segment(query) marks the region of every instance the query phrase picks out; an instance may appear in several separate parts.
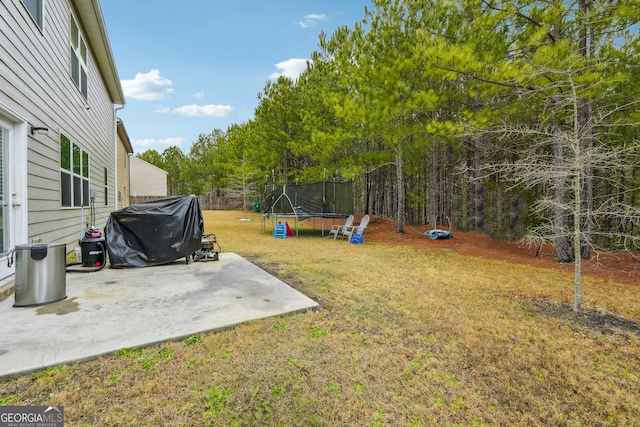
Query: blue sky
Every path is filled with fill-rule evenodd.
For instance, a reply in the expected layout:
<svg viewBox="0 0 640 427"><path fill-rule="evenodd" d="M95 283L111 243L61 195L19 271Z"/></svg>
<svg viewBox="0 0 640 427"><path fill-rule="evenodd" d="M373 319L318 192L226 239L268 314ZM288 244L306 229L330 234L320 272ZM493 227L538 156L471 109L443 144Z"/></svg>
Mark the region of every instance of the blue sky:
<svg viewBox="0 0 640 427"><path fill-rule="evenodd" d="M282 74L295 78L306 66L306 61L317 48L321 30L330 35L338 26L347 25L351 28L364 17L364 6L370 6L369 0L187 0L180 2L165 0L102 0L101 5L113 53L126 100L126 107L117 114L122 118L136 154L152 148L160 153L170 146L177 146L187 153L200 134L207 134L216 129L224 131L233 123L242 123L252 119L258 95L269 80Z"/></svg>

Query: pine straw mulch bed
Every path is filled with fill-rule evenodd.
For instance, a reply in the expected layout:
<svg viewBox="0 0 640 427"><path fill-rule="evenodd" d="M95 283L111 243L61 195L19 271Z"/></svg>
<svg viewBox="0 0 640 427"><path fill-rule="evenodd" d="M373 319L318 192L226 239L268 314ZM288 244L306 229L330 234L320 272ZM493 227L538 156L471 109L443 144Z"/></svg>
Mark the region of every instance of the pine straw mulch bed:
<svg viewBox="0 0 640 427"><path fill-rule="evenodd" d="M640 324L629 319L610 313L605 313L594 309L582 308L579 313L574 313L570 304L563 304L543 299L537 299L533 301L533 312L542 317L551 317L561 319L573 325L577 325L592 330L597 331L605 335L615 335L621 332L630 332L640 335Z"/></svg>

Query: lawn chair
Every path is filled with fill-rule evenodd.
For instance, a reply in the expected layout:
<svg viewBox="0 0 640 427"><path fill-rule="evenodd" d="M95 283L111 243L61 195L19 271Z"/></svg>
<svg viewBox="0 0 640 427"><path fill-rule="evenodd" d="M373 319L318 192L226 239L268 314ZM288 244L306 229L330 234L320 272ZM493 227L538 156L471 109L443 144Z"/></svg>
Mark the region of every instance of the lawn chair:
<svg viewBox="0 0 640 427"><path fill-rule="evenodd" d="M333 225L329 233L328 237L329 237L334 234L334 241L340 233L341 236L345 227L350 227L353 225L354 217L355 216L351 215L349 216L348 216L344 224L342 225Z"/></svg>
<svg viewBox="0 0 640 427"><path fill-rule="evenodd" d="M342 238L347 237L350 242L354 233L358 235L362 235L370 220L369 215L365 215L362 219L359 225L353 225L349 227L345 227L342 232Z"/></svg>

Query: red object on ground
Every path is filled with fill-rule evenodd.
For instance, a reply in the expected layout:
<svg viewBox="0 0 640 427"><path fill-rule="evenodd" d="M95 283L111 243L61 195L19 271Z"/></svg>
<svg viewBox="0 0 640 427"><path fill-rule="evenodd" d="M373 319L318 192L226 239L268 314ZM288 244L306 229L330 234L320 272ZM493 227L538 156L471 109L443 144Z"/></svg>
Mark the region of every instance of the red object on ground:
<svg viewBox="0 0 640 427"><path fill-rule="evenodd" d="M289 237L295 237L288 223L289 222L285 222L286 232L286 236Z"/></svg>

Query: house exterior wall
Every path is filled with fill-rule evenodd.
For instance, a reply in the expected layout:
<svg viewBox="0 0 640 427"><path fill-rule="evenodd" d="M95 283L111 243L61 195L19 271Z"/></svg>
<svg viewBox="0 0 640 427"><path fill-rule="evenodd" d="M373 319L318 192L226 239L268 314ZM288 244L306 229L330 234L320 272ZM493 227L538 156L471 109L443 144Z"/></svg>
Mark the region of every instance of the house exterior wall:
<svg viewBox="0 0 640 427"><path fill-rule="evenodd" d="M131 157L131 196L135 197L146 196L161 196L166 197L168 193L167 190L167 177L168 173L162 169L143 160L136 157Z"/></svg>
<svg viewBox="0 0 640 427"><path fill-rule="evenodd" d="M91 23L84 22L77 9L76 4L100 8L97 0L44 0L44 15L42 29L37 26L21 0L0 1L0 103L23 117L32 125L43 126L49 129L45 135L27 133L27 169L25 173L28 196L28 241L65 242L70 251L83 231L92 222L89 207L64 208L61 203L60 134L64 135L89 154L89 182L91 190L96 190L95 209L95 225L103 228L111 211L116 207L116 178L115 161L116 131L114 101L124 102L124 98L113 94L113 85L120 89L119 82L105 82L105 71L95 57L96 36L89 36L86 29L104 26L101 15L95 15ZM70 28L72 16L76 18L88 48L87 60L88 94L86 101L71 77ZM103 65L105 46L101 46L103 56L101 60Z"/></svg>
<svg viewBox="0 0 640 427"><path fill-rule="evenodd" d="M122 120L118 119L117 130L118 139L116 160L117 166L117 208L121 209L129 205L130 195L130 160L133 150Z"/></svg>

